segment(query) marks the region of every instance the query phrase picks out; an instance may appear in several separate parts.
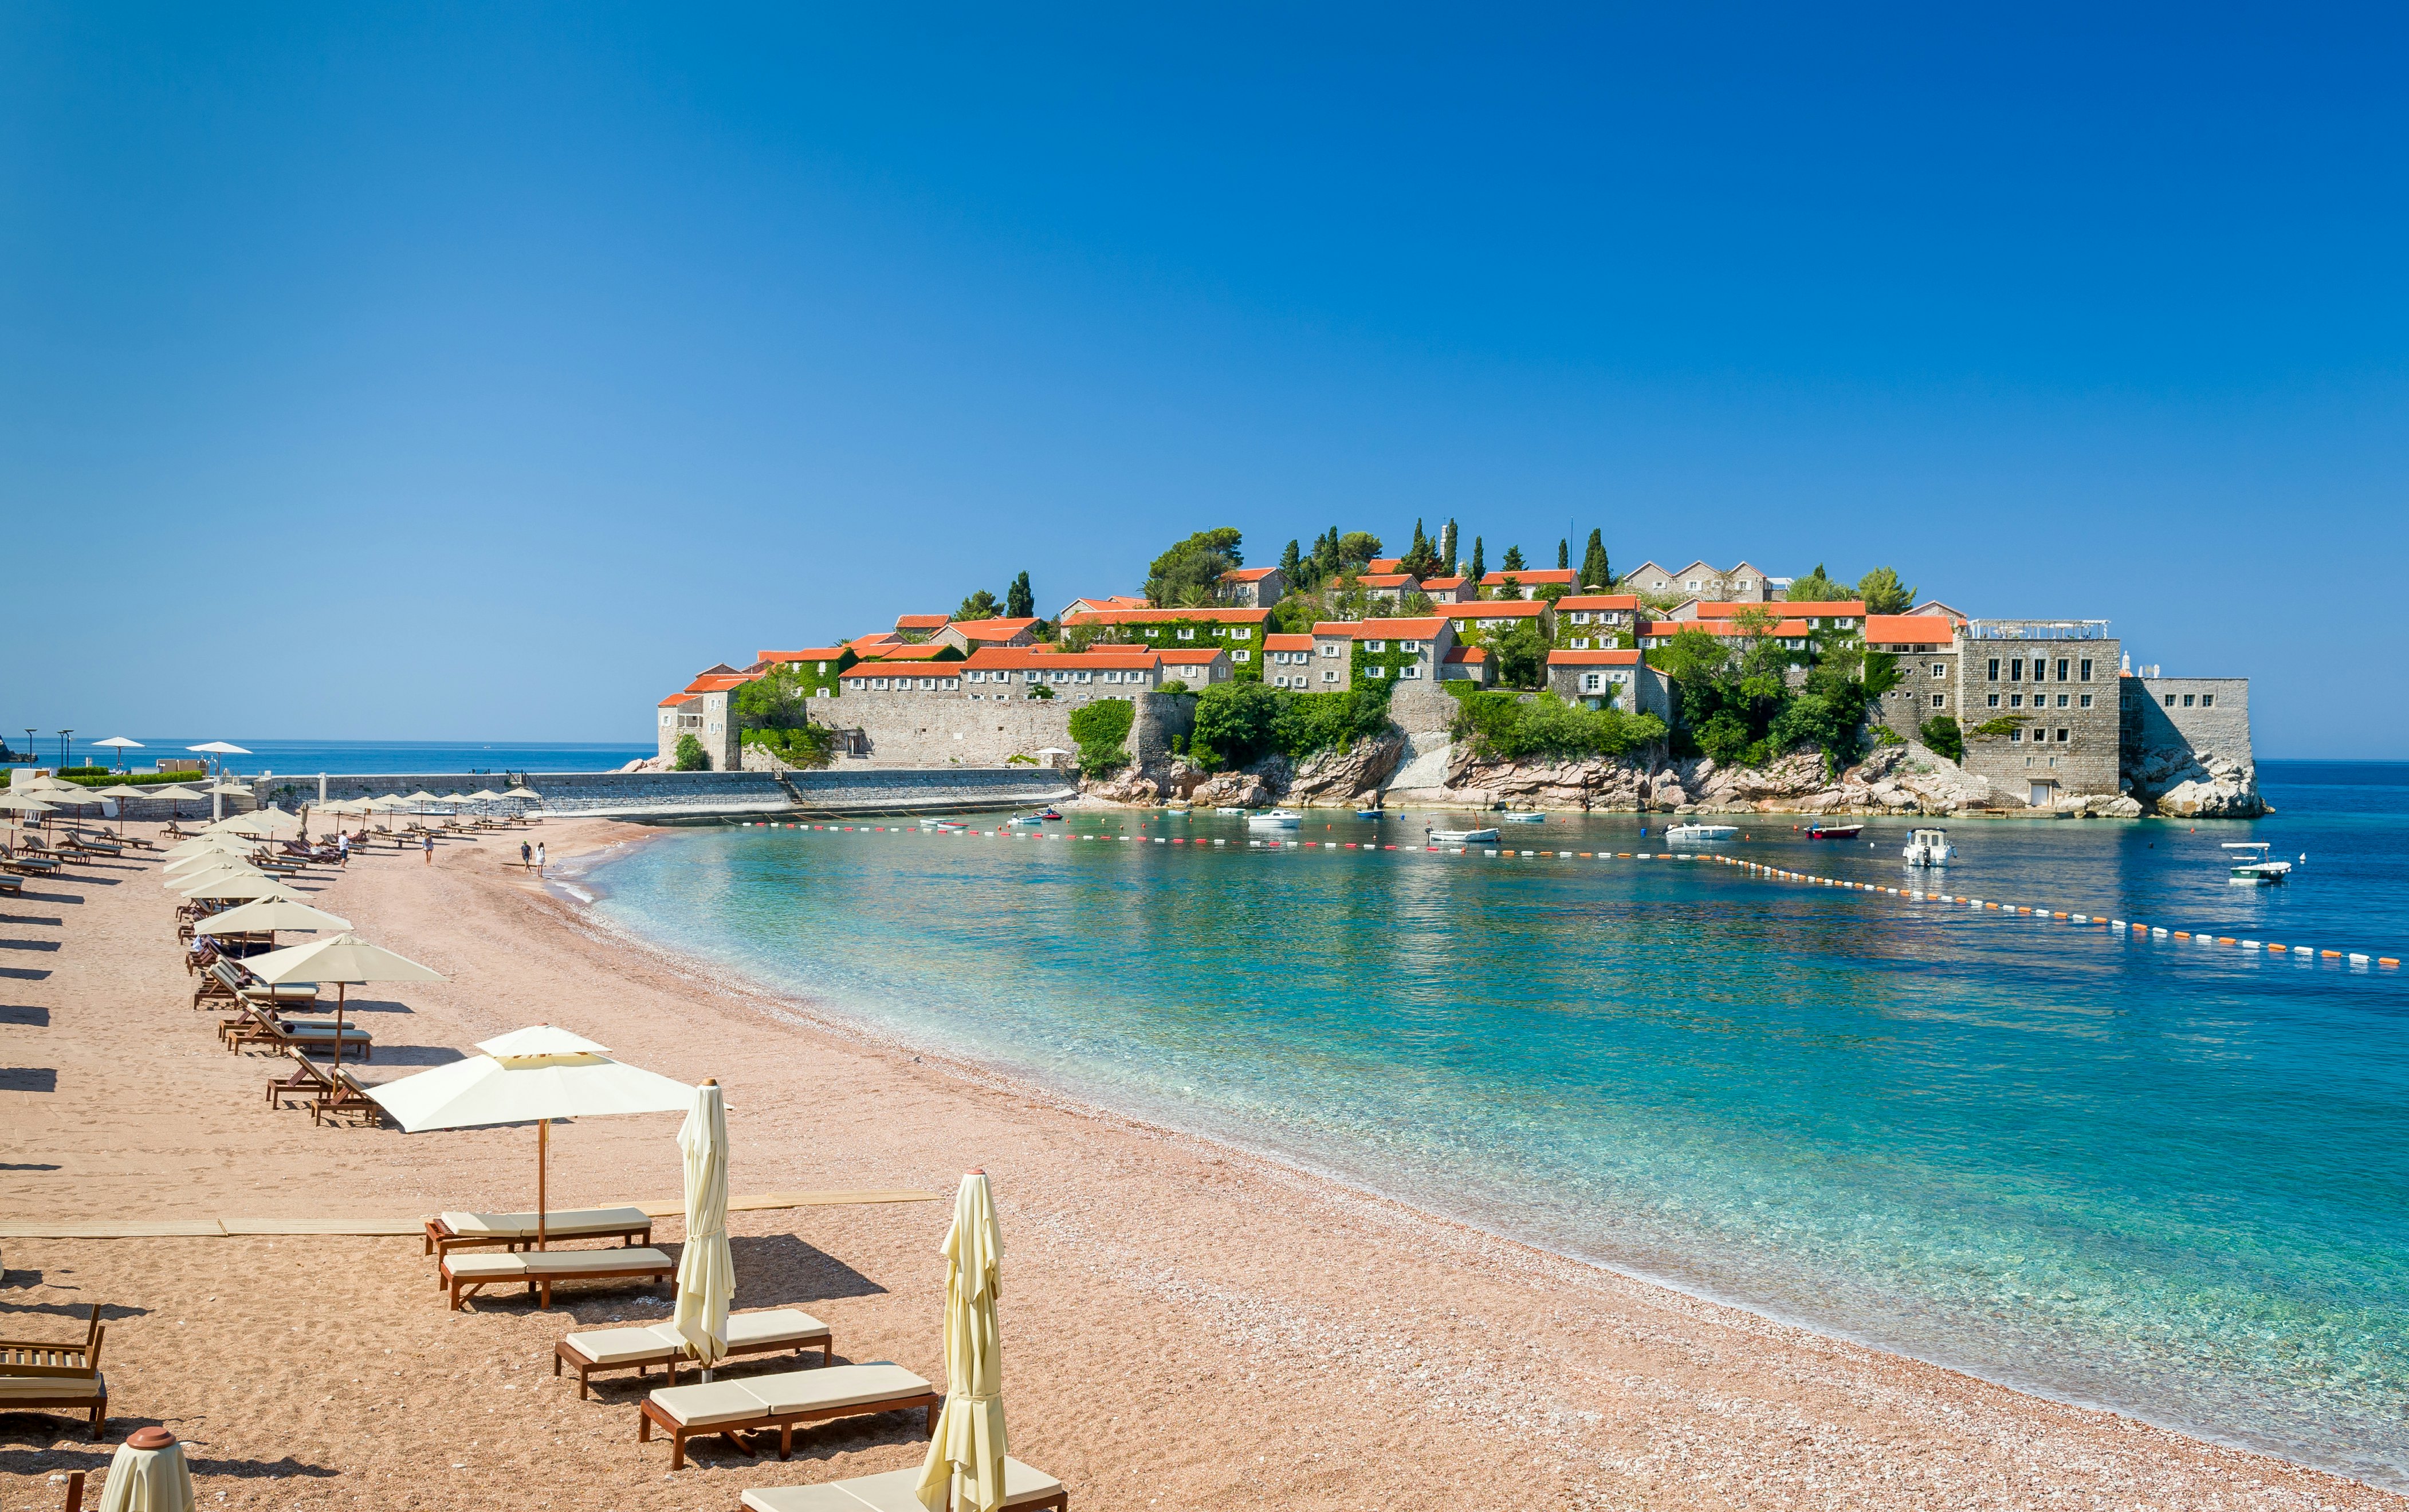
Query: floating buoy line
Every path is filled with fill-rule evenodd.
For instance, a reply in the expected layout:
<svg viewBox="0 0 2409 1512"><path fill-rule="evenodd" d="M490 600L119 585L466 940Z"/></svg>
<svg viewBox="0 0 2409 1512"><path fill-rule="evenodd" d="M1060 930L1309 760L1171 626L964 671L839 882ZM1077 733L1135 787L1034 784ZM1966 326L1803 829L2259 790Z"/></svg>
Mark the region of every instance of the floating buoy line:
<svg viewBox="0 0 2409 1512"><path fill-rule="evenodd" d="M1027 842L1145 843L1259 850L1313 849L1405 852L1502 859L1538 858L1557 859L1711 862L1760 879L1896 897L1904 900L1938 903L1977 912L2068 924L2117 935L2288 957L2303 965L2328 960L2351 967L2398 970L2400 958L2195 931L2060 909L1831 877L1709 852L1621 852L1521 849L1500 845L1404 845L1378 842L1248 838L1239 844L1227 838L1181 837L1019 829L938 829L909 826L849 825L781 821L741 821L741 827L841 832L907 834L954 840L988 839Z"/></svg>

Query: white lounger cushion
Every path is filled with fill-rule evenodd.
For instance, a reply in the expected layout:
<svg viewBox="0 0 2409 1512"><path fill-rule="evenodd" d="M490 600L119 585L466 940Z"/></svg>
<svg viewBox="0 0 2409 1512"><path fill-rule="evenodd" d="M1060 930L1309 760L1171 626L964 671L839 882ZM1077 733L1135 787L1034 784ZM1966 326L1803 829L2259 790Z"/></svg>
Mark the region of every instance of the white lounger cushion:
<svg viewBox="0 0 2409 1512"><path fill-rule="evenodd" d="M685 1341L673 1324L571 1333L565 1342L596 1364L615 1366L686 1358ZM830 1333L826 1324L801 1310L784 1309L750 1314L731 1314L727 1321L729 1346L767 1350L782 1345L826 1338Z"/></svg>
<svg viewBox="0 0 2409 1512"><path fill-rule="evenodd" d="M91 1375L40 1376L0 1375L0 1400L34 1398L73 1399L97 1399L103 1392L103 1379L95 1374Z"/></svg>
<svg viewBox="0 0 2409 1512"><path fill-rule="evenodd" d="M457 1278L498 1279L543 1276L555 1279L581 1274L652 1269L673 1270L675 1262L662 1250L647 1247L528 1252L454 1251L444 1261L451 1275Z"/></svg>
<svg viewBox="0 0 2409 1512"><path fill-rule="evenodd" d="M612 1233L648 1226L651 1220L642 1209L630 1207L551 1212L546 1228L547 1237L571 1237L594 1233ZM535 1238L538 1216L533 1213L489 1214L444 1212L438 1217L458 1236Z"/></svg>
<svg viewBox="0 0 2409 1512"><path fill-rule="evenodd" d="M930 1383L891 1362L881 1361L782 1373L745 1379L658 1389L650 1393L650 1400L678 1424L690 1429L764 1417L838 1408L930 1392Z"/></svg>
<svg viewBox="0 0 2409 1512"><path fill-rule="evenodd" d="M927 1512L916 1495L921 1471L912 1468L830 1483L746 1490L740 1504L753 1512ZM1061 1490L1060 1481L1006 1456L1003 1508L1051 1498Z"/></svg>

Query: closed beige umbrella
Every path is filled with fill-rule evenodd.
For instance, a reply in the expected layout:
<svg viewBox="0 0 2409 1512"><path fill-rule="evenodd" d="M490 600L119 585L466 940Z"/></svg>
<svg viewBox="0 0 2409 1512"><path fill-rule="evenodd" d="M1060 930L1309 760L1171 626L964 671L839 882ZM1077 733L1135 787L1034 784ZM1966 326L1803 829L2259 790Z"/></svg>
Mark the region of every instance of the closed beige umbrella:
<svg viewBox="0 0 2409 1512"><path fill-rule="evenodd" d="M724 1099L715 1079L708 1079L695 1089L692 1106L676 1140L684 1160L685 1235L676 1274L673 1325L706 1372L727 1353L727 1322L735 1283L726 1226L728 1206L728 1147Z"/></svg>
<svg viewBox="0 0 2409 1512"><path fill-rule="evenodd" d="M119 1447L111 1461L97 1512L193 1512L196 1505L194 1485L182 1447L170 1432L158 1426L139 1429Z"/></svg>
<svg viewBox="0 0 2409 1512"><path fill-rule="evenodd" d="M1003 1244L985 1172L974 1170L963 1177L953 1223L941 1248L948 1263L945 1320L947 1391L916 1488L918 1500L932 1512L995 1512L1004 1497L1004 1463L1008 1447L1001 1392L1003 1366L998 1305Z"/></svg>

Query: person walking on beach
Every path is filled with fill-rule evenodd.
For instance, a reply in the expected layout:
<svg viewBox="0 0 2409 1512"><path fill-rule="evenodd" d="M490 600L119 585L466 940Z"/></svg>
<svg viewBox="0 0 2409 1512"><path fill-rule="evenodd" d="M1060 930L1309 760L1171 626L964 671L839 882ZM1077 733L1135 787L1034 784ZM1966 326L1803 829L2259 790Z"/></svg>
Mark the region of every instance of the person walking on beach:
<svg viewBox="0 0 2409 1512"><path fill-rule="evenodd" d="M532 869L531 849L528 842L523 840L520 848L523 869Z"/></svg>
<svg viewBox="0 0 2409 1512"><path fill-rule="evenodd" d="M545 849L542 842L538 842L535 847L534 859L535 867L540 877L543 874L544 868L546 864Z"/></svg>
<svg viewBox="0 0 2409 1512"><path fill-rule="evenodd" d="M348 832L340 832L338 839L339 865L347 868L352 847L351 838Z"/></svg>
<svg viewBox="0 0 2409 1512"><path fill-rule="evenodd" d="M433 844L431 833L422 833L422 847L425 863L431 865Z"/></svg>

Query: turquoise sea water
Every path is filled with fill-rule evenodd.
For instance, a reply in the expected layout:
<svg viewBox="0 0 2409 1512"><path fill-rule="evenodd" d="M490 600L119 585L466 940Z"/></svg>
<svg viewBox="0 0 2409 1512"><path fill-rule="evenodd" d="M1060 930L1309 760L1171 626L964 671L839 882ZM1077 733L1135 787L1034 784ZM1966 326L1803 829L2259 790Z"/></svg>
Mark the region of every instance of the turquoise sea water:
<svg viewBox="0 0 2409 1512"><path fill-rule="evenodd" d="M2097 930L1762 880L1719 866L1248 847L1240 821L1112 815L1046 828L1225 840L1227 846L1081 843L760 829L685 832L597 867L584 880L606 918L913 1042L999 1065L1097 1102L1271 1152L1517 1237L2022 1387L2113 1407L2398 1487L2409 1472L2409 973ZM2268 763L2261 774L2281 814L2253 824L1972 823L1952 827L1964 854L1944 890L2288 943L2409 958L2409 767ZM1854 847L1750 822L1732 854L1865 881L1900 882L1904 823L1874 823ZM1516 849L1638 849L1638 820L1622 815L1507 828ZM2309 861L2284 889L2229 887L2219 842L2261 837ZM1426 820L1314 815L1300 838L1415 842Z"/></svg>

